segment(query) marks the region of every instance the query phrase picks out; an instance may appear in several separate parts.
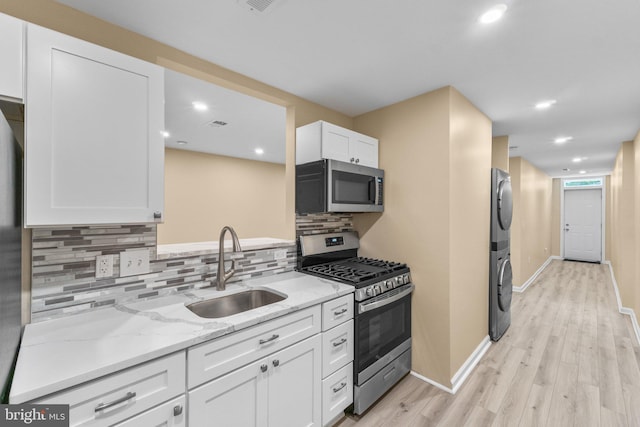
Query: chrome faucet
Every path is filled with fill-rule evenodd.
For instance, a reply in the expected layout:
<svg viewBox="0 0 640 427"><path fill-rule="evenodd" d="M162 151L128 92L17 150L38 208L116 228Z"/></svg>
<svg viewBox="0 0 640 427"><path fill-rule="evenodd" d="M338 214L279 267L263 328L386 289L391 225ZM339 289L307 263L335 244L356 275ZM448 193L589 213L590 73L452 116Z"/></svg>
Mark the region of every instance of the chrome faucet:
<svg viewBox="0 0 640 427"><path fill-rule="evenodd" d="M221 231L219 239L219 259L217 272L217 276L215 280L217 290L221 291L226 289L226 282L235 272L235 260L231 260L231 268L227 271L225 271L224 251L224 239L227 231L231 232L232 242L232 252L239 252L242 250L235 230L229 226L224 226Z"/></svg>

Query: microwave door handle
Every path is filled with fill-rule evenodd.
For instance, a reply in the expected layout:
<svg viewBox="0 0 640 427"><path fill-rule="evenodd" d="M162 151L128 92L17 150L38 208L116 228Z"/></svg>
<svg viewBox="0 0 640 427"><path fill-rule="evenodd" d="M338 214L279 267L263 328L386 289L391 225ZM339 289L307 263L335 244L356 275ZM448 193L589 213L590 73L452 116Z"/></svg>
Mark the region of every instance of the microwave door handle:
<svg viewBox="0 0 640 427"><path fill-rule="evenodd" d="M368 185L368 198L371 203L377 204L377 199L376 195L377 185L375 181L375 177L369 180Z"/></svg>
<svg viewBox="0 0 640 427"><path fill-rule="evenodd" d="M366 303L362 303L358 304L358 314L370 311L384 306L392 303L406 296L412 292L415 286L411 283L412 284L407 285L406 284L407 288L395 295L379 300L372 302Z"/></svg>

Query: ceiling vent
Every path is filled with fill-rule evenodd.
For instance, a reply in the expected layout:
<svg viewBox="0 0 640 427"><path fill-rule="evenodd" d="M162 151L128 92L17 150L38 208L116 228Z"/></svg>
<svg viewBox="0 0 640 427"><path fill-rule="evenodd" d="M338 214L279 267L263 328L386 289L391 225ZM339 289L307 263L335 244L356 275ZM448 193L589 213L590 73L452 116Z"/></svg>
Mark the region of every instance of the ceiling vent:
<svg viewBox="0 0 640 427"><path fill-rule="evenodd" d="M227 125L229 123L219 120L213 120L207 123L207 125L211 127L222 127Z"/></svg>
<svg viewBox="0 0 640 427"><path fill-rule="evenodd" d="M237 0L238 4L249 10L253 12L259 12L261 13L266 11L272 4L276 2L276 0Z"/></svg>

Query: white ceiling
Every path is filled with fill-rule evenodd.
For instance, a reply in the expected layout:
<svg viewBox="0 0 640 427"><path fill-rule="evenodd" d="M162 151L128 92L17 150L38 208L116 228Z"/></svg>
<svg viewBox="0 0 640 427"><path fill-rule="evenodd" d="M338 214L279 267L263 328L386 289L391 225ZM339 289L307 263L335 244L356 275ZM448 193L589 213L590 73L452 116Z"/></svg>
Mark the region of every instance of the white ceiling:
<svg viewBox="0 0 640 427"><path fill-rule="evenodd" d="M285 164L286 109L283 107L170 70L165 70L165 127L169 135L164 141L167 147L277 163ZM209 108L205 111L196 111L193 106L194 102L203 103ZM221 121L227 123L223 126L210 124L214 121ZM265 152L260 155L254 151L259 147ZM187 143L178 145L177 141L182 141Z"/></svg>
<svg viewBox="0 0 640 427"><path fill-rule="evenodd" d="M278 0L263 13L250 12L235 0L60 0L61 2L299 96L353 116L447 85L453 85L494 121L494 135L510 135L511 155L520 155L552 176L566 175L562 168L571 168L571 176L580 168L591 174L610 172L620 142L633 139L640 128L640 0L563 0L503 0L510 7L502 20L489 26L476 21L483 12L502 0L463 0L449 1L401 0ZM533 109L536 102L547 99L557 99L557 104L545 112ZM559 147L551 141L557 136L573 136L573 140ZM570 161L575 157L587 157L578 167Z"/></svg>

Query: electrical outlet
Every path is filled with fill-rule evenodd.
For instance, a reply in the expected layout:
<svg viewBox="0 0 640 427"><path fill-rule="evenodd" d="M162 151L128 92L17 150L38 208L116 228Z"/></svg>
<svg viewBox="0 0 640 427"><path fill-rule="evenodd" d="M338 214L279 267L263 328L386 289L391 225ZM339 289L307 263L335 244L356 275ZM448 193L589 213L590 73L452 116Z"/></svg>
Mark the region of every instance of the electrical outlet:
<svg viewBox="0 0 640 427"><path fill-rule="evenodd" d="M274 253L274 259L277 260L283 259L287 257L286 256L287 251L285 250L276 250Z"/></svg>
<svg viewBox="0 0 640 427"><path fill-rule="evenodd" d="M150 273L149 256L149 249L142 249L140 250L136 250L121 252L120 255L120 277Z"/></svg>
<svg viewBox="0 0 640 427"><path fill-rule="evenodd" d="M96 279L109 277L113 276L113 267L114 255L101 255L96 257L96 273L95 275Z"/></svg>

